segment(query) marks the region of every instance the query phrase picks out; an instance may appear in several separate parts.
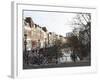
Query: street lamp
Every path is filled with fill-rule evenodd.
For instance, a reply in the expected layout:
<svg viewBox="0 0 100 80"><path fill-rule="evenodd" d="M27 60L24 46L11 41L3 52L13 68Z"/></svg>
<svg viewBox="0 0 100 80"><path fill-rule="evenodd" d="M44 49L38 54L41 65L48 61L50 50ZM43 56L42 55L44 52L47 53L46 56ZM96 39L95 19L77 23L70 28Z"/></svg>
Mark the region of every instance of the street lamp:
<svg viewBox="0 0 100 80"><path fill-rule="evenodd" d="M38 41L38 52L37 53L39 57L38 60L39 60L38 64L40 65L41 64L40 59L40 52L39 54L40 50L40 38Z"/></svg>
<svg viewBox="0 0 100 80"><path fill-rule="evenodd" d="M49 45L49 32L48 34L48 47Z"/></svg>
<svg viewBox="0 0 100 80"><path fill-rule="evenodd" d="M24 55L26 55L26 59L27 59L25 63L29 64L27 63L29 63L28 60L27 48L27 34L24 34L25 38L24 44L25 48L25 52Z"/></svg>
<svg viewBox="0 0 100 80"><path fill-rule="evenodd" d="M45 49L46 47L46 37L45 39Z"/></svg>
<svg viewBox="0 0 100 80"><path fill-rule="evenodd" d="M27 50L27 34L24 34L25 38L24 44L25 48L25 54Z"/></svg>

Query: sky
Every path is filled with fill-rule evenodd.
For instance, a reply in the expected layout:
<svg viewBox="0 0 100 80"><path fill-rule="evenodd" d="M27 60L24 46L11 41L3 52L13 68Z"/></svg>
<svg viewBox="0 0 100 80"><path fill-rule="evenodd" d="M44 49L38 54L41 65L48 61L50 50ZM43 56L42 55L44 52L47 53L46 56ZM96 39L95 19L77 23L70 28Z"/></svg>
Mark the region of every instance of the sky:
<svg viewBox="0 0 100 80"><path fill-rule="evenodd" d="M42 27L44 27L45 26L49 32L54 32L59 35L66 36L66 33L71 32L72 32L72 28L73 29L70 24L70 23L77 14L75 13L65 13L51 12L36 11L24 11L24 20L26 16L27 17L31 17L34 23L40 25Z"/></svg>

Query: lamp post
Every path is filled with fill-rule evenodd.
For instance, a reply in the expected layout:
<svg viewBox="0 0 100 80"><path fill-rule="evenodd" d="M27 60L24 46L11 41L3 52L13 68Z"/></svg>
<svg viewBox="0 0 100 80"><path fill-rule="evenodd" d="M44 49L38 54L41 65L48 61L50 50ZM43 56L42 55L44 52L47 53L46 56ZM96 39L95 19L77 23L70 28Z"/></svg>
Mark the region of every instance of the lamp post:
<svg viewBox="0 0 100 80"><path fill-rule="evenodd" d="M46 47L46 37L45 39L45 49Z"/></svg>
<svg viewBox="0 0 100 80"><path fill-rule="evenodd" d="M27 48L27 34L24 34L25 38L24 44L25 48L25 52L24 54L26 58L26 59L25 63L28 64L28 59Z"/></svg>
<svg viewBox="0 0 100 80"><path fill-rule="evenodd" d="M25 38L24 44L25 48L25 54L27 51L27 46L26 48L27 42L27 34L24 34Z"/></svg>
<svg viewBox="0 0 100 80"><path fill-rule="evenodd" d="M49 43L49 33L47 34L48 36L48 48L50 44Z"/></svg>
<svg viewBox="0 0 100 80"><path fill-rule="evenodd" d="M38 60L39 61L38 64L40 65L41 64L40 59L40 52L39 54L40 50L40 38L38 41L38 50L37 48L38 52L37 53L39 57Z"/></svg>

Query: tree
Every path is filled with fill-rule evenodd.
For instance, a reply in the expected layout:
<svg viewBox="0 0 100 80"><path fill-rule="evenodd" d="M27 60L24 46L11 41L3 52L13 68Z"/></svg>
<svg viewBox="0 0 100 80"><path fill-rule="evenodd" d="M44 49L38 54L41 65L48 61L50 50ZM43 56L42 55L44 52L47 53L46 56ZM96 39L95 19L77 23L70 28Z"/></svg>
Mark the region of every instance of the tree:
<svg viewBox="0 0 100 80"><path fill-rule="evenodd" d="M90 56L91 44L91 30L90 32L91 28L91 15L89 13L86 13L82 14L77 14L77 16L73 19L73 23L72 24L74 28L73 31L74 35L76 33L78 33L78 37L77 35L79 41L80 47L80 49L82 57Z"/></svg>
<svg viewBox="0 0 100 80"><path fill-rule="evenodd" d="M61 40L55 40L54 45L54 46L46 48L46 52L48 53L46 53L48 58L49 59L47 60L52 62L52 59L56 59L56 65L58 63L57 60L58 58L62 56L62 52L61 51L62 45Z"/></svg>
<svg viewBox="0 0 100 80"><path fill-rule="evenodd" d="M46 32L47 32L47 28L46 27L42 27L42 29Z"/></svg>
<svg viewBox="0 0 100 80"><path fill-rule="evenodd" d="M70 36L72 37L68 37L67 41L68 39L68 43L66 44L70 45L70 47L74 50L78 50L80 46L79 40L78 40L77 36Z"/></svg>
<svg viewBox="0 0 100 80"><path fill-rule="evenodd" d="M24 21L26 21L23 23L27 24L25 23L29 23L29 26L32 27L33 27L34 23L31 17L26 17Z"/></svg>

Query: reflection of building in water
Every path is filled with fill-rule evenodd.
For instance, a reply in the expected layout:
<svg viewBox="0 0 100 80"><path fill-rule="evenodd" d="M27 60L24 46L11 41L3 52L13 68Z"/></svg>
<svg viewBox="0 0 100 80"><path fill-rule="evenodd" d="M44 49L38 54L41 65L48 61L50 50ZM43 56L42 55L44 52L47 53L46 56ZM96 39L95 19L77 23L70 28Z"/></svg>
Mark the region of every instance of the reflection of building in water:
<svg viewBox="0 0 100 80"><path fill-rule="evenodd" d="M73 54L73 50L70 48L64 48L63 50L62 48L62 53L63 55L59 58L58 59L58 63L64 63L69 62L73 62L73 60L71 56ZM80 59L77 55L76 57L76 61L80 61Z"/></svg>
<svg viewBox="0 0 100 80"><path fill-rule="evenodd" d="M63 53L62 57L59 58L58 61L60 63L72 62L71 54L73 53L71 49L69 48L64 48L66 49L62 49L62 55Z"/></svg>

